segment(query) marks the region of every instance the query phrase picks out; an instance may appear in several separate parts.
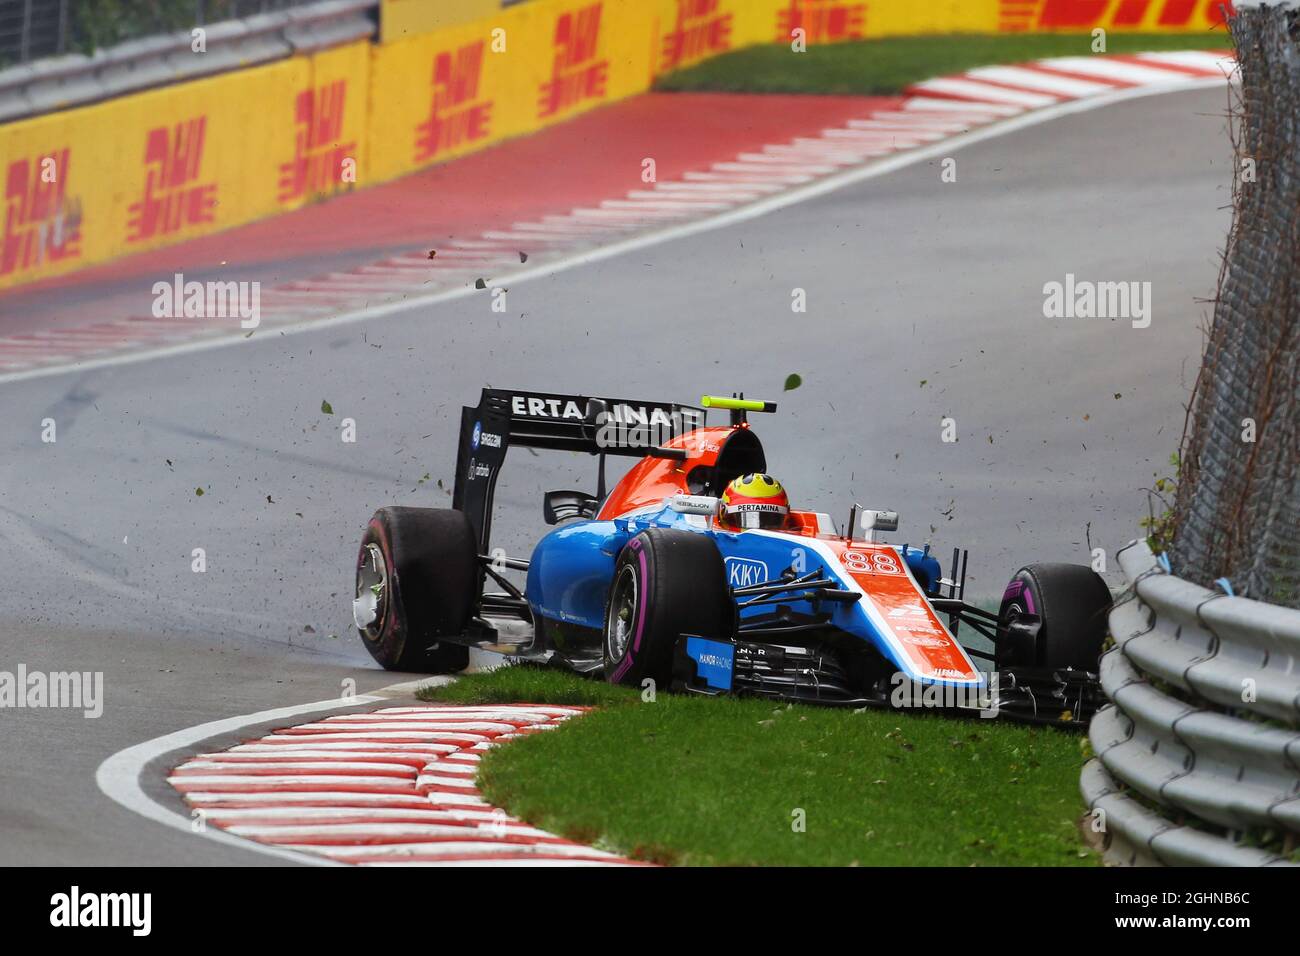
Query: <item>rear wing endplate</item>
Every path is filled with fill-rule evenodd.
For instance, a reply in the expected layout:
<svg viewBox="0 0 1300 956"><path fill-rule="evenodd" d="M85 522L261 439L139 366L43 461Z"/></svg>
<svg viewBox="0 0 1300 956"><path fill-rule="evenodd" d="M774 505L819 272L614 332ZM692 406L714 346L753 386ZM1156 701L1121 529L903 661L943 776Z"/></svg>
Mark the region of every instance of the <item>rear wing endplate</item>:
<svg viewBox="0 0 1300 956"><path fill-rule="evenodd" d="M673 435L680 435L705 425L705 409L671 403L485 388L477 407L463 406L453 500L453 507L466 513L474 529L482 555L489 553L491 514L496 480L510 445L606 455L641 457Z"/></svg>

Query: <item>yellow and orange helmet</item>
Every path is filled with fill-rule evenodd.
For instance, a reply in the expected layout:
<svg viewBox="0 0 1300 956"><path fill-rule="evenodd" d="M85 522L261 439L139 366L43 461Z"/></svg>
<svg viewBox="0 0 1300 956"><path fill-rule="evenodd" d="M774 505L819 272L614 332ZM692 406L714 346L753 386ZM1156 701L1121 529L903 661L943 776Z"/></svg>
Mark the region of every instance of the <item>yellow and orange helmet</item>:
<svg viewBox="0 0 1300 956"><path fill-rule="evenodd" d="M781 483L771 476L763 473L751 473L738 477L729 483L722 495L718 523L724 527L739 529L778 529L787 526L790 509L788 496Z"/></svg>

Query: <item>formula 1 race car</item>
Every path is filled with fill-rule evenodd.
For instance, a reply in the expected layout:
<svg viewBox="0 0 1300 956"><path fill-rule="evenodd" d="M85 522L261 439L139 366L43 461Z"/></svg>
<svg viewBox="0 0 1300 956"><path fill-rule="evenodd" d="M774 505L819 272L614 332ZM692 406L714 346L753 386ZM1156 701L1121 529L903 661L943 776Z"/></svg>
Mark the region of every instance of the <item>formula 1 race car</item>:
<svg viewBox="0 0 1300 956"><path fill-rule="evenodd" d="M547 661L617 683L713 694L730 692L828 704L974 710L1040 722L1087 721L1100 701L1096 672L1112 596L1102 579L1087 566L1031 564L1013 575L996 614L964 601L967 554L955 549L946 577L930 548L885 543L879 535L897 530L897 513L853 507L842 532L826 513L790 510L780 527L724 527L718 501L733 479L766 471L766 454L746 415L776 410L771 403L705 396L702 407L484 388L478 406L463 408L452 509L385 507L375 513L364 535L357 562L354 619L366 648L386 669L445 674L463 669L474 646L527 661ZM586 453L598 457L596 494L563 489L544 494L543 514L555 528L540 539L527 561L490 547L494 487L511 445ZM605 459L610 455L640 458L611 490L605 490ZM962 625L984 638L985 649L965 646L956 639ZM707 424L708 408L728 411L727 424ZM522 592L505 574L527 572ZM994 665L981 672L972 657Z"/></svg>

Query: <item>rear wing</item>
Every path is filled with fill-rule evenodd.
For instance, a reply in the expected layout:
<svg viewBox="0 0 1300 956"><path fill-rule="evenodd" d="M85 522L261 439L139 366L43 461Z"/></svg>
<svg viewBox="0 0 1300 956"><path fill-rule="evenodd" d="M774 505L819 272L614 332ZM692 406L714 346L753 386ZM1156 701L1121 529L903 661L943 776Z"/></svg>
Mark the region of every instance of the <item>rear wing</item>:
<svg viewBox="0 0 1300 956"><path fill-rule="evenodd" d="M667 440L705 425L705 409L670 403L484 388L477 407L463 406L452 507L465 513L473 526L481 554L488 554L495 482L511 445L607 455L642 457Z"/></svg>

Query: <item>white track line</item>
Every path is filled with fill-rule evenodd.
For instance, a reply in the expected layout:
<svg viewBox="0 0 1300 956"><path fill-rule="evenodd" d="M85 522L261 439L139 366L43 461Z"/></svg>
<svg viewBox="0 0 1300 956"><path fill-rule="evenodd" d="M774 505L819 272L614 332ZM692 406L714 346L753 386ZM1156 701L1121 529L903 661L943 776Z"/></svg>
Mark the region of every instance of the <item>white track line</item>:
<svg viewBox="0 0 1300 956"><path fill-rule="evenodd" d="M1133 63L1100 58L1076 57L1066 57L1044 61L1043 65L1073 73L1147 85L1146 88L1161 87L1171 84L1180 85L1188 78L1185 74L1161 67L1155 63L1149 67Z"/></svg>
<svg viewBox="0 0 1300 956"><path fill-rule="evenodd" d="M983 102L1006 103L1032 108L1045 107L1057 102L1060 96L1007 89L965 78L938 78L917 83L914 88L922 91L949 94Z"/></svg>
<svg viewBox="0 0 1300 956"><path fill-rule="evenodd" d="M772 184L751 183L744 186L732 187L722 183L700 183L671 181L656 184L655 192L699 194L726 193L733 190L758 193L779 191L780 186Z"/></svg>
<svg viewBox="0 0 1300 956"><path fill-rule="evenodd" d="M732 173L689 171L683 174L683 181L691 182L725 183L742 187L750 183L786 185L795 185L809 182L814 178L810 175L778 173L771 170L761 170L756 172L740 173Z"/></svg>
<svg viewBox="0 0 1300 956"><path fill-rule="evenodd" d="M122 750L107 758L96 770L95 783L104 794L122 806L155 822L194 835L192 820L148 796L140 785L140 776L151 762L172 752L192 747L204 740L236 731L251 725L288 719L321 711L381 701L381 696L363 696L348 702L334 699L268 710L246 715L212 721L168 734ZM199 835L229 845L307 864L318 865L328 862L308 854L252 843L227 834L215 827L203 827Z"/></svg>
<svg viewBox="0 0 1300 956"><path fill-rule="evenodd" d="M275 730L262 738L219 752L194 755L174 769L167 780L208 824L251 843L337 862L368 865L378 862L426 863L547 858L602 861L617 866L630 862L610 853L583 846L514 818L484 800L476 781L478 757L488 747L538 731L552 730L584 709L512 705L444 708L430 705L335 715ZM336 738L338 729L367 739L356 742L357 748L381 746L374 741L412 730L452 730L458 752L420 757L369 750L334 751L303 750L303 743Z"/></svg>
<svg viewBox="0 0 1300 956"><path fill-rule="evenodd" d="M904 111L940 112L973 115L1013 116L1024 111L1023 107L997 103L978 103L970 101L919 96L904 102L900 109Z"/></svg>
<svg viewBox="0 0 1300 956"><path fill-rule="evenodd" d="M759 163L729 162L720 162L712 165L711 169L716 172L737 173L754 173L762 175L774 174L790 176L805 176L824 175L833 172L835 167L826 165L801 164L789 163L778 165L770 165Z"/></svg>
<svg viewBox="0 0 1300 956"><path fill-rule="evenodd" d="M439 855L455 853L477 857L506 857L508 863L513 864L520 855L542 854L612 862L621 862L617 856L603 851L561 843L509 844L498 841L457 841L444 843L377 844L370 846L301 846L295 848L325 854L340 860L361 857L388 856L399 861L403 856L420 855Z"/></svg>
<svg viewBox="0 0 1300 956"><path fill-rule="evenodd" d="M500 254L506 254L517 253L518 250L502 242L494 241L459 239L450 240L449 245L457 248L472 249L492 250Z"/></svg>
<svg viewBox="0 0 1300 956"><path fill-rule="evenodd" d="M764 155L801 159L814 159L837 165L844 165L861 161L861 151L846 145L827 141L823 138L816 139L798 138L788 144L763 146Z"/></svg>
<svg viewBox="0 0 1300 956"><path fill-rule="evenodd" d="M1204 70L1211 73L1218 72L1226 75L1236 70L1237 62L1234 57L1208 51L1168 51L1143 53L1139 55L1140 59L1157 63L1167 63Z"/></svg>
<svg viewBox="0 0 1300 956"><path fill-rule="evenodd" d="M973 79L987 80L1004 83L1027 90L1071 97L1081 97L1103 92L1111 88L1108 84L1055 75L1018 67L986 67L970 70L967 75Z"/></svg>
<svg viewBox="0 0 1300 956"><path fill-rule="evenodd" d="M555 729L555 722L584 712L580 707L451 706L437 709L401 706L369 712L332 715L276 731L256 741L234 745L226 750L192 756L169 774L168 780L208 824L196 833L230 846L311 865L344 865L353 861L431 862L439 854L503 863L532 856L561 857L561 861L623 863L616 855L578 845L506 815L481 799L473 783L479 753L492 742L524 736L519 730ZM335 699L275 709L200 724L122 750L101 763L94 776L99 789L118 804L158 823L193 835L193 819L151 798L139 784L149 765L171 753L188 750L204 740L255 725L284 721L340 708L382 702L383 694L410 689L396 684L377 693L346 701ZM448 744L375 742L412 733L455 740ZM339 736L366 738L339 742Z"/></svg>
<svg viewBox="0 0 1300 956"><path fill-rule="evenodd" d="M720 202L708 199L691 200L685 199L667 199L653 193L641 194L643 198L633 198L621 200L606 200L601 203L601 208L610 209L641 210L662 210L677 211L712 210L728 208L735 203ZM636 197L639 193L635 191L628 196Z"/></svg>

